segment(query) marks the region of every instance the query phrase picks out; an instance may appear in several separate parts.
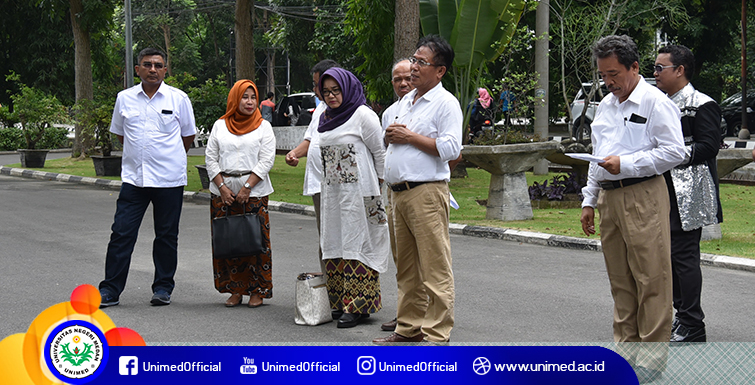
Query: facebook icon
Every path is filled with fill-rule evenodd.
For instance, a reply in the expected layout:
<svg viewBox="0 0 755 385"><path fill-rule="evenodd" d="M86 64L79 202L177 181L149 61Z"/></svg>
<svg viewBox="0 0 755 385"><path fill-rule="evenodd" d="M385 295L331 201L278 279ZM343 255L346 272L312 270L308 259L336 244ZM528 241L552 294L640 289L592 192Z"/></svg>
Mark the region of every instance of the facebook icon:
<svg viewBox="0 0 755 385"><path fill-rule="evenodd" d="M121 356L119 359L119 375L134 375L138 374L138 357L134 356Z"/></svg>

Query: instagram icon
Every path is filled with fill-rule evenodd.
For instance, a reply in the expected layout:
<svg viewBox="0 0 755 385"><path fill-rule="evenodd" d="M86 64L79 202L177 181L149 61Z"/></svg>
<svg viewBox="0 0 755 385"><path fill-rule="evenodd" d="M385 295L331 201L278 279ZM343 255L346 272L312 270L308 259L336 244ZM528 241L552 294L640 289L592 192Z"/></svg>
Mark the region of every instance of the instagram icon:
<svg viewBox="0 0 755 385"><path fill-rule="evenodd" d="M370 356L360 356L357 360L357 373L361 375L371 375L375 373L376 369L376 361L374 357Z"/></svg>

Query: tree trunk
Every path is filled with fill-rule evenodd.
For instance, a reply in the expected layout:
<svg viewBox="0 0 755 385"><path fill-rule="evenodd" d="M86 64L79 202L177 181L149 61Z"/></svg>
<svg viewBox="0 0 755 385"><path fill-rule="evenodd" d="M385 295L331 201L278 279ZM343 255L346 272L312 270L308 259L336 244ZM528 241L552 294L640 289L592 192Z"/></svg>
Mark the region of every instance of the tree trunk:
<svg viewBox="0 0 755 385"><path fill-rule="evenodd" d="M394 61L409 57L416 51L416 45L420 37L420 21L419 2L416 0L396 0L395 5L394 40Z"/></svg>
<svg viewBox="0 0 755 385"><path fill-rule="evenodd" d="M253 41L253 32L252 13L254 5L254 0L236 0L235 19L236 67L237 79L248 79L254 81L255 75L254 44Z"/></svg>
<svg viewBox="0 0 755 385"><path fill-rule="evenodd" d="M166 63L167 73L168 76L172 76L172 69L170 64L171 62L170 47L170 25L165 24L161 26L163 30L164 39L165 45Z"/></svg>
<svg viewBox="0 0 755 385"><path fill-rule="evenodd" d="M275 62L276 52L274 48L270 47L266 50L267 60L267 71L266 92L271 92L275 93ZM270 27L269 22L268 13L266 9L263 14L263 26L265 31L268 31Z"/></svg>
<svg viewBox="0 0 755 385"><path fill-rule="evenodd" d="M81 25L78 20L77 15L83 12L82 0L70 0L70 10L72 29L74 38L75 52L75 98L77 102L83 99L93 100L93 84L90 36L88 32ZM82 140L81 141L82 130L82 126L76 122L75 127L75 137L72 152L72 156L76 156L83 155Z"/></svg>
<svg viewBox="0 0 755 385"><path fill-rule="evenodd" d="M276 53L274 49L268 49L267 68L267 82L266 86L267 88L267 92L271 92L275 93L275 78L274 74L275 68L275 59Z"/></svg>

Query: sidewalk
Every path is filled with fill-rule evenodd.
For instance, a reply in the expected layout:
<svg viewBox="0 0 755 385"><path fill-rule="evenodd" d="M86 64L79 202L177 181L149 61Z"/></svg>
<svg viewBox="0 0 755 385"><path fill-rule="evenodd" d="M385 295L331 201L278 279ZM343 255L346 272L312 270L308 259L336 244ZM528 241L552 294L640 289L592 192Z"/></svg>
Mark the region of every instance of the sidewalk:
<svg viewBox="0 0 755 385"><path fill-rule="evenodd" d="M589 239L532 232L519 230L458 224L450 223L450 234L471 236L547 246L579 250L602 251L601 242L597 239ZM74 183L96 186L114 190L120 190L121 181L85 177L0 166L0 174L35 179ZM702 264L729 269L755 272L755 260L744 258L702 253L701 258ZM314 210L313 206L273 201L269 201L269 210L304 215L314 216ZM210 193L192 192L184 192L184 200L200 204L208 203L210 199Z"/></svg>

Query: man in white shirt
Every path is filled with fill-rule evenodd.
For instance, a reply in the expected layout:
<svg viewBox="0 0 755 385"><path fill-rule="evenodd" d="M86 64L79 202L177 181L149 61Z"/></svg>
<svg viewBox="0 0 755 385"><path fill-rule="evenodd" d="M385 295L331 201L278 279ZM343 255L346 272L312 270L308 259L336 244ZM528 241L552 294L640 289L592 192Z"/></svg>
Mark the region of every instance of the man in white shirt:
<svg viewBox="0 0 755 385"><path fill-rule="evenodd" d="M306 163L303 190L303 195L312 197L316 218L317 229L319 235L320 229L320 185L322 177L322 162L319 144L319 137L320 133L317 131L321 114L327 109L327 103L318 103L311 120L305 133L304 140L295 148L287 154L285 160L287 164L294 167L297 166L301 157L307 156L308 159ZM318 85L321 74L333 67L339 67L339 64L332 60L326 59L317 63L311 70L313 82L313 90L319 100L322 100ZM325 264L322 258L322 251L318 245L318 261L324 277L325 275Z"/></svg>
<svg viewBox="0 0 755 385"><path fill-rule="evenodd" d="M430 35L419 40L416 51L410 60L412 85L416 88L401 99L395 121L386 128L385 141L388 145L385 164L385 180L391 187L391 208L393 220L392 242L396 245L394 256L397 265L398 303L398 323L394 333L388 337L374 339L373 343L419 342L425 340L432 342L448 342L454 322L454 282L449 233L449 213L450 205L448 182L450 178L449 162L460 156L463 118L458 100L442 86L441 79L451 67L454 59L453 49L442 37Z"/></svg>
<svg viewBox="0 0 755 385"><path fill-rule="evenodd" d="M399 106L399 102L401 98L414 89L414 88L411 82L411 65L408 59L401 59L394 64L392 71L392 79L391 81L395 94L399 99L383 111L382 118L381 118L383 130L386 130L388 126L398 118L397 114Z"/></svg>
<svg viewBox="0 0 755 385"><path fill-rule="evenodd" d="M119 93L114 108L110 131L117 135L123 146L122 172L121 177L123 183L119 194L111 237L107 249L105 279L100 282L101 308L119 305L119 297L125 287L132 254L142 219L149 204L153 205L155 236L153 244L153 260L155 267L151 304L157 306L170 304L177 264L177 241L184 186L187 182L187 161L186 154L196 134L195 120L191 103L186 93L163 83L166 71L165 54L153 48L146 48L139 53L135 71L141 79L141 83Z"/></svg>
<svg viewBox="0 0 755 385"><path fill-rule="evenodd" d="M685 152L681 130L679 109L661 91L647 83L639 74L639 55L635 43L627 35L615 36L601 38L593 48L593 55L597 60L598 72L611 93L601 101L592 124L593 155L603 158L603 163L590 163L587 186L582 190L584 196L581 219L582 229L587 236L594 234L594 207L600 211L600 235L605 262L614 301L614 338L616 342L669 342L672 321L671 306L672 295L669 216L670 210L668 191L662 174L682 162ZM635 367L639 377L656 378L665 367L666 355L651 355L646 356L626 357Z"/></svg>
<svg viewBox="0 0 755 385"><path fill-rule="evenodd" d="M382 115L382 126L384 130L398 118L399 103L401 98L414 89L411 80L411 65L409 59L401 59L394 64L392 71L392 79L391 81L395 94L399 99L387 108L385 110ZM390 195L388 186L384 184L381 189L385 199L386 209L386 213L388 218L389 232L393 234L393 224L390 206ZM381 330L388 331L394 331L397 324L397 318L385 323L381 324ZM395 245L392 241L391 250L395 250ZM395 252L394 253L394 264L395 262ZM423 286L420 290L424 291Z"/></svg>

